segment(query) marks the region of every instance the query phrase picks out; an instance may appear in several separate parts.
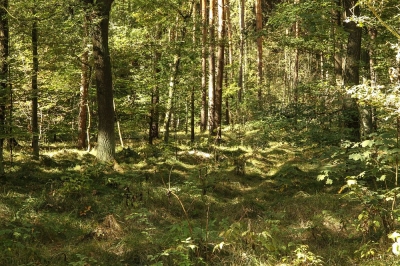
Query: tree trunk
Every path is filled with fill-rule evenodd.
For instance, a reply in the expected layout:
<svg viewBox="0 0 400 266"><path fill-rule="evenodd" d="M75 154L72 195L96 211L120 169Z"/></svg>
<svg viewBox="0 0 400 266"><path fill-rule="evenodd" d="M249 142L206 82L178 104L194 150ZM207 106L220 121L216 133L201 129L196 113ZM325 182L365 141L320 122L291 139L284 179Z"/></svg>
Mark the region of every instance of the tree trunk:
<svg viewBox="0 0 400 266"><path fill-rule="evenodd" d="M299 94L298 83L299 77L298 79L299 73L299 50L297 46L296 47L294 51L294 56L293 77L293 81L292 85L293 91L293 102L295 107L294 114L294 124L297 125L298 115L298 110ZM300 21L298 20L297 19L294 26L295 30L295 39L299 39L300 29ZM300 0L295 0L295 4L299 4Z"/></svg>
<svg viewBox="0 0 400 266"><path fill-rule="evenodd" d="M335 0L336 4L336 8L333 9L332 14L332 29L333 51L333 57L332 57L334 61L334 76L333 74L334 79L335 79L333 83L339 86L343 86L343 83L342 54L341 52L343 47L342 48L342 43L336 41L338 33L337 27L341 27L342 25L342 12L340 11L341 7L341 0Z"/></svg>
<svg viewBox="0 0 400 266"><path fill-rule="evenodd" d="M81 56L81 78L80 97L80 101L78 123L78 149L87 149L89 140L86 135L87 126L88 110L87 106L88 102L88 97L90 78L91 74L90 74L88 42L89 34L89 24L88 26L89 19L88 14L85 13L88 11L85 10L83 25L83 30L84 34L83 39L83 52Z"/></svg>
<svg viewBox="0 0 400 266"><path fill-rule="evenodd" d="M244 84L244 42L245 20L244 22L245 15L245 0L239 0L239 26L240 32L239 53L239 63L238 84L238 89L239 87L238 94L238 102L242 102L243 98Z"/></svg>
<svg viewBox="0 0 400 266"><path fill-rule="evenodd" d="M362 31L360 27L359 28L353 20L344 24L344 28L348 34L348 37L344 78L344 85L348 86L359 85L359 69L360 65L359 63L361 51L361 35ZM344 97L343 110L344 127L349 131L349 137L351 141L360 141L360 127L358 106L355 99L351 98L351 95L346 94ZM360 14L360 7L355 5L357 1L348 0L344 0L344 5L347 18L352 15L359 16Z"/></svg>
<svg viewBox="0 0 400 266"><path fill-rule="evenodd" d="M195 89L196 88L192 87L190 98L191 110L190 121L191 121L190 125L191 131L191 136L190 138L192 143L194 143L195 139Z"/></svg>
<svg viewBox="0 0 400 266"><path fill-rule="evenodd" d="M208 93L209 97L208 102L208 119L209 135L214 135L217 133L215 132L216 126L214 113L215 111L215 105L214 107L215 101L214 97L215 95L215 31L214 20L215 0L210 0L209 11L209 56L208 54L209 60L209 78Z"/></svg>
<svg viewBox="0 0 400 266"><path fill-rule="evenodd" d="M207 112L207 0L201 0L202 27L202 50L201 54L202 58L202 67L201 90L201 110L200 125L200 129L203 133L207 128L207 119L208 121Z"/></svg>
<svg viewBox="0 0 400 266"><path fill-rule="evenodd" d="M109 17L113 0L103 0L94 2L94 13L92 18L93 26L93 48L94 64L97 93L98 115L98 135L97 158L101 161L110 161L114 160L115 154L115 131L114 127L115 119L113 104L112 71L108 43Z"/></svg>
<svg viewBox="0 0 400 266"><path fill-rule="evenodd" d="M361 138L364 139L368 139L370 134L373 132L372 113L372 107L367 103L363 104L361 104L359 108L360 116L360 128ZM365 49L363 49L361 56L364 68L366 73L370 75L370 58L369 51ZM362 81L368 86L369 86L368 81L365 79Z"/></svg>
<svg viewBox="0 0 400 266"><path fill-rule="evenodd" d="M191 143L194 143L195 139L195 86L192 85L192 87L190 95L190 137ZM197 21L198 12L200 11L199 8L198 4L194 4L193 7L193 36L192 34L193 47L197 47L197 44L198 46L196 35L197 37L197 26L196 19ZM195 52L195 48L193 48L193 52ZM194 82L197 82L197 79L195 79Z"/></svg>
<svg viewBox="0 0 400 266"><path fill-rule="evenodd" d="M233 32L231 20L231 13L230 0L225 0L225 8L226 28L226 33L228 40L228 63L230 68L230 72L229 74L230 80L233 80L234 76L233 61L233 47L234 49L233 42ZM227 84L228 86L228 81Z"/></svg>
<svg viewBox="0 0 400 266"><path fill-rule="evenodd" d="M169 142L169 136L171 120L172 113L173 107L173 99L175 91L175 87L176 85L180 62L180 53L176 55L175 54L174 61L172 70L172 74L170 78L169 88L168 95L166 110L164 121L164 142L167 143Z"/></svg>
<svg viewBox="0 0 400 266"><path fill-rule="evenodd" d="M214 115L215 127L217 135L217 139L220 140L222 136L221 137L222 115L222 95L224 76L224 66L225 62L224 58L225 48L224 44L225 32L225 7L224 0L218 0L218 49L217 56L218 60L217 71L217 77L215 90L214 107Z"/></svg>
<svg viewBox="0 0 400 266"><path fill-rule="evenodd" d="M8 0L1 0L0 3L0 136L1 134L0 143L0 175L4 175L4 170L3 157L4 141L6 133L5 119L6 115L6 107L7 94L8 72L8 63L9 49L8 42L9 38L8 17L7 11L8 9Z"/></svg>
<svg viewBox="0 0 400 266"><path fill-rule="evenodd" d="M39 157L39 138L38 115L38 70L39 66L38 55L38 34L37 21L35 18L32 25L31 37L32 45L32 63L33 61L32 70L32 79L31 83L32 89L32 98L31 119L32 141L33 158L38 161ZM35 17L36 12L33 8L33 16Z"/></svg>
<svg viewBox="0 0 400 266"><path fill-rule="evenodd" d="M152 91L151 96L151 109L149 125L150 126L149 131L149 144L152 145L153 143L154 138L159 138L159 86L157 80L161 71L159 64L160 64L161 56L161 52L157 50L154 53L154 72L156 83ZM163 33L158 28L157 33L157 40L161 39L161 34Z"/></svg>
<svg viewBox="0 0 400 266"><path fill-rule="evenodd" d="M257 43L257 69L258 77L257 75L258 91L258 98L259 106L261 109L262 105L262 93L263 71L263 64L262 60L263 56L263 40L262 36L263 22L262 7L261 0L255 0L256 2L255 6L256 12L256 21Z"/></svg>
<svg viewBox="0 0 400 266"><path fill-rule="evenodd" d="M376 62L376 55L375 51L377 34L378 34L377 30L374 26L368 30L368 33L370 37L369 58L369 70L371 82L371 87L376 87L378 80L376 69L375 69L377 65ZM371 106L372 122L372 132L376 132L377 130L376 108Z"/></svg>

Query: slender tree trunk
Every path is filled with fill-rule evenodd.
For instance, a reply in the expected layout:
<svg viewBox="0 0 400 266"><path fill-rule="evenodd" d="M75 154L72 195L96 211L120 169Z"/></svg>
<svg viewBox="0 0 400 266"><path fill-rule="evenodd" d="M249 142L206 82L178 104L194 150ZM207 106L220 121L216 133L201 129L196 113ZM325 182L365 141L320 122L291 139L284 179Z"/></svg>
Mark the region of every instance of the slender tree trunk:
<svg viewBox="0 0 400 266"><path fill-rule="evenodd" d="M195 139L195 86L192 86L192 87L190 95L190 135L191 143L194 143ZM197 36L197 21L198 12L202 13L201 12L201 0L200 3L200 7L198 4L194 4L193 7L193 36L192 34L193 47L197 47L198 44L196 36ZM193 81L197 82L197 78ZM195 48L193 48L194 53L195 52Z"/></svg>
<svg viewBox="0 0 400 266"><path fill-rule="evenodd" d="M332 22L332 29L333 51L334 69L334 73L333 78L335 79L333 84L340 86L344 85L343 84L343 72L342 65L343 61L342 57L341 52L343 48L341 43L337 41L336 41L338 33L337 32L337 28L342 26L342 23L341 0L335 0L336 5L333 11L332 12L333 21Z"/></svg>
<svg viewBox="0 0 400 266"><path fill-rule="evenodd" d="M161 52L157 50L154 53L154 63L153 61L154 66L153 69L155 77L155 81L156 83L152 91L151 96L151 109L149 125L150 126L149 131L149 144L152 145L153 143L154 138L159 138L159 86L157 81L158 77L161 72L160 66L159 66L161 59ZM161 30L157 29L157 40L161 40Z"/></svg>
<svg viewBox="0 0 400 266"><path fill-rule="evenodd" d="M225 34L225 8L224 0L218 0L218 49L217 56L218 60L217 71L217 77L215 90L214 109L214 117L215 125L217 132L217 139L220 140L222 136L221 137L222 115L222 95L224 76L224 68L225 62L224 58L225 50L224 42Z"/></svg>
<svg viewBox="0 0 400 266"><path fill-rule="evenodd" d="M117 111L116 112L116 107L114 99L113 101L113 107L115 119L117 126L118 134L120 142L121 147L124 148L124 145L122 133L121 129L120 122Z"/></svg>
<svg viewBox="0 0 400 266"><path fill-rule="evenodd" d="M228 63L230 67L229 77L232 81L234 77L234 72L233 65L234 61L233 60L233 48L234 50L233 41L233 32L231 20L231 11L230 0L225 0L225 7L226 33L228 40ZM227 84L229 83L228 81Z"/></svg>
<svg viewBox="0 0 400 266"><path fill-rule="evenodd" d="M299 95L298 85L299 67L299 50L297 46L296 47L294 51L294 55L293 76L293 81L292 85L293 91L293 102L295 107L294 118L294 122L296 126L297 124L298 109ZM300 25L300 21L298 20L297 19L294 25L295 33L295 38L298 39L299 37ZM295 4L299 4L300 0L295 0Z"/></svg>
<svg viewBox="0 0 400 266"><path fill-rule="evenodd" d="M202 67L201 90L201 107L200 128L201 132L206 131L207 127L207 122L208 118L207 113L207 0L201 0L202 27L202 38L201 42L202 48Z"/></svg>
<svg viewBox="0 0 400 266"><path fill-rule="evenodd" d="M0 175L4 175L4 168L3 159L4 141L6 133L6 127L5 123L6 113L7 90L8 76L8 63L9 49L8 42L9 38L8 17L7 11L8 9L8 0L1 0L0 3L0 136L1 134L0 143Z"/></svg>
<svg viewBox="0 0 400 266"><path fill-rule="evenodd" d="M262 60L263 56L263 38L262 36L263 22L262 7L261 0L255 0L256 2L255 6L256 12L256 20L257 42L257 69L258 77L257 75L258 91L258 98L259 106L261 109L262 105L262 93L263 71L263 64Z"/></svg>
<svg viewBox="0 0 400 266"><path fill-rule="evenodd" d="M80 101L78 123L78 149L87 149L88 144L87 142L89 141L86 136L87 124L87 119L88 115L87 111L88 97L90 78L89 53L88 47L89 29L89 19L86 9L83 23L83 30L84 34L83 39L83 52L81 56L81 78L80 97Z"/></svg>
<svg viewBox="0 0 400 266"><path fill-rule="evenodd" d="M226 29L226 33L228 40L228 58L229 72L229 76L228 78L228 73L225 74L226 78L226 82L225 83L227 87L228 87L231 81L234 80L233 55L233 48L234 50L233 41L233 32L231 20L231 11L230 0L225 0L225 11ZM225 120L227 125L231 124L230 123L230 115L229 104L230 96L226 96L225 103Z"/></svg>
<svg viewBox="0 0 400 266"><path fill-rule="evenodd" d="M377 34L378 34L377 30L374 26L368 30L368 33L370 37L369 58L369 70L370 74L371 84L372 87L376 87L378 80L376 69L375 69L377 65L376 62L376 55L375 51ZM372 120L372 132L376 132L377 130L376 108L371 106Z"/></svg>
<svg viewBox="0 0 400 266"><path fill-rule="evenodd" d="M359 85L359 76L361 45L361 35L362 31L360 27L357 27L356 23L352 21L344 24L344 28L348 34L348 37L344 78L344 85L348 86ZM343 110L344 127L349 130L349 136L351 141L360 141L360 118L357 104L355 99L351 98L351 95L346 94L344 97ZM346 13L346 16L350 17L351 15L360 16L360 7L355 5L357 1L348 0L344 0L344 5Z"/></svg>
<svg viewBox="0 0 400 266"><path fill-rule="evenodd" d="M172 70L172 74L170 78L167 103L166 107L166 111L164 121L164 142L167 143L169 142L169 136L171 120L172 113L173 107L173 100L177 78L180 62L180 56L175 54L174 61Z"/></svg>
<svg viewBox="0 0 400 266"><path fill-rule="evenodd" d="M368 139L370 134L373 132L372 113L372 107L368 104L362 104L359 106L360 118L360 128L361 138L364 139ZM362 52L361 57L366 74L367 72L370 76L370 69L369 62L370 64L369 51L365 49ZM368 82L365 78L363 81L368 86L369 86Z"/></svg>
<svg viewBox="0 0 400 266"><path fill-rule="evenodd" d="M242 102L243 98L244 84L244 45L245 39L244 41L245 21L244 22L245 14L245 0L239 0L239 27L240 31L239 52L239 63L238 84L238 89L239 87L238 94L238 99L239 103Z"/></svg>
<svg viewBox="0 0 400 266"><path fill-rule="evenodd" d="M215 0L210 0L209 11L209 56L208 54L209 60L209 69L208 92L208 97L209 95L208 104L208 119L209 135L216 135L215 131L216 127L214 112L215 112L215 98L214 100L215 92L215 69L216 71L215 64L215 28L214 24Z"/></svg>
<svg viewBox="0 0 400 266"><path fill-rule="evenodd" d="M97 158L101 161L110 161L114 160L115 154L115 127L114 129L115 117L113 103L112 70L108 45L109 19L111 8L113 0L103 0L94 2L94 14L92 18L93 26L93 49L95 76L97 92L98 116L98 135Z"/></svg>
<svg viewBox="0 0 400 266"><path fill-rule="evenodd" d="M31 37L32 45L32 60L33 64L32 73L32 79L31 83L32 89L32 99L31 118L32 140L33 158L37 160L39 157L39 137L38 114L38 71L39 67L38 54L38 24L35 18L32 25ZM33 10L34 17L37 11Z"/></svg>
<svg viewBox="0 0 400 266"><path fill-rule="evenodd" d="M191 113L190 117L191 117L190 121L191 135L191 139L190 137L192 144L195 140L195 87L192 87L190 98L191 109Z"/></svg>

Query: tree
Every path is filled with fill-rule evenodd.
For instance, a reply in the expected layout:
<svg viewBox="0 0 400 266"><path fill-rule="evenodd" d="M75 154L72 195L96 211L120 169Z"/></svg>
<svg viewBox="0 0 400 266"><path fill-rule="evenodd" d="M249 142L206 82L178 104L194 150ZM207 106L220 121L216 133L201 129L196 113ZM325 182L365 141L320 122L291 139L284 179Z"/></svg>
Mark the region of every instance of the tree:
<svg viewBox="0 0 400 266"><path fill-rule="evenodd" d="M209 52L208 56L209 66L208 91L208 122L209 134L212 135L216 134L215 130L216 128L214 112L215 112L214 108L215 100L214 98L215 94L215 24L214 26L215 20L214 16L215 12L215 0L210 0L209 7Z"/></svg>
<svg viewBox="0 0 400 266"><path fill-rule="evenodd" d="M256 20L257 42L257 69L258 77L257 75L258 91L258 98L259 106L261 109L262 103L262 92L263 70L263 38L262 36L263 22L262 7L261 0L256 0L255 6L256 16Z"/></svg>
<svg viewBox="0 0 400 266"><path fill-rule="evenodd" d="M38 23L36 17L36 6L34 6L32 10L33 19L32 26L31 34L32 50L32 73L31 77L32 95L31 120L32 140L33 158L37 160L39 157L39 136L38 113L38 73L39 69L38 50Z"/></svg>
<svg viewBox="0 0 400 266"><path fill-rule="evenodd" d="M361 53L361 37L362 31L360 27L358 27L355 21L349 21L344 24L344 28L348 34L346 57L344 75L344 86L353 86L359 84L360 57ZM348 94L344 96L343 103L343 119L345 128L349 130L349 136L352 141L360 141L360 127L358 106L357 105L356 100ZM348 17L360 15L360 8L355 1L349 0L344 0L345 15Z"/></svg>
<svg viewBox="0 0 400 266"><path fill-rule="evenodd" d="M1 0L0 3L0 136L0 175L4 174L3 156L4 142L6 131L5 119L6 117L6 106L8 82L8 64L9 48L8 44L9 40L8 17L7 13L8 7L8 0Z"/></svg>
<svg viewBox="0 0 400 266"><path fill-rule="evenodd" d="M85 0L87 3L92 5L93 11L91 18L93 29L93 39L92 37L93 47L94 67L96 84L98 112L98 128L97 151L97 158L102 161L113 161L115 154L115 132L114 125L115 119L113 103L113 95L111 63L108 44L109 28L109 17L113 0L100 0L102 1Z"/></svg>
<svg viewBox="0 0 400 266"><path fill-rule="evenodd" d="M219 141L221 138L222 114L222 95L224 76L224 65L225 63L224 59L225 49L224 41L225 35L225 5L224 0L218 0L218 36L217 69L217 73L214 100L214 120L217 138Z"/></svg>
<svg viewBox="0 0 400 266"><path fill-rule="evenodd" d="M206 130L207 126L207 69L207 0L201 0L201 37L202 35L201 44L202 48L201 53L201 69L202 73L201 84L201 104L200 125L200 129L203 133Z"/></svg>
<svg viewBox="0 0 400 266"><path fill-rule="evenodd" d="M239 27L240 31L239 36L240 34L239 51L239 62L238 81L238 85L239 89L238 94L238 102L242 102L244 87L244 53L245 35L244 37L245 31L245 0L239 0Z"/></svg>
<svg viewBox="0 0 400 266"><path fill-rule="evenodd" d="M150 126L149 131L149 144L152 145L155 138L159 138L159 85L157 81L152 89L151 96L151 106L149 126ZM160 66L161 56L161 52L156 48L153 54L153 71L156 78L160 78L159 77L161 71ZM156 33L156 40L160 40L162 36L161 31L157 26Z"/></svg>
<svg viewBox="0 0 400 266"><path fill-rule="evenodd" d="M83 50L81 57L81 76L80 99L79 111L78 124L78 148L83 149L90 148L90 141L89 137L87 133L87 129L88 105L88 99L90 80L91 72L91 68L89 64L89 49L88 45L89 31L89 15L87 9L85 8L83 20L83 40L82 44Z"/></svg>

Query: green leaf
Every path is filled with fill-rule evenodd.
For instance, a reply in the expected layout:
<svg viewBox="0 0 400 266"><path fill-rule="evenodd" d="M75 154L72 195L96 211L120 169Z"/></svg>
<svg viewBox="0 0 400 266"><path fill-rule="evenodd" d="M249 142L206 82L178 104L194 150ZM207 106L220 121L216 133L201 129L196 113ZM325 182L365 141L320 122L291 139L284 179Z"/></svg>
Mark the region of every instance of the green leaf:
<svg viewBox="0 0 400 266"><path fill-rule="evenodd" d="M349 159L352 159L356 161L359 160L363 159L362 158L361 154L357 153L355 154L353 154L349 155Z"/></svg>
<svg viewBox="0 0 400 266"><path fill-rule="evenodd" d="M374 143L374 141L372 140L364 140L361 144L362 147L372 147Z"/></svg>

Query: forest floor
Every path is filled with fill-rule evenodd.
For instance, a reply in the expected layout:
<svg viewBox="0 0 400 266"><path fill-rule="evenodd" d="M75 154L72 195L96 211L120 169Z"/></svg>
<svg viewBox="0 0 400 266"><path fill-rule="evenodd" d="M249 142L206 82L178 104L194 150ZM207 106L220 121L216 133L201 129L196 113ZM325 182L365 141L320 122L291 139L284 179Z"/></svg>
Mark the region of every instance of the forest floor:
<svg viewBox="0 0 400 266"><path fill-rule="evenodd" d="M142 142L128 144L129 148L118 148L116 163L107 165L97 162L93 154L72 149L67 145L46 145L39 162L31 160L28 152L23 149L14 152L13 163L7 163L7 174L0 178L0 265L396 265L396 259L389 250L392 245L380 239L366 241L354 221L360 213L360 204L346 199L340 191L343 183L328 185L316 179L338 147L294 141L267 135L255 127L240 132L230 129L224 131L224 140L219 146L208 143L206 137L196 140L196 145L190 145L186 136L177 135L170 146L160 143L150 146Z"/></svg>

